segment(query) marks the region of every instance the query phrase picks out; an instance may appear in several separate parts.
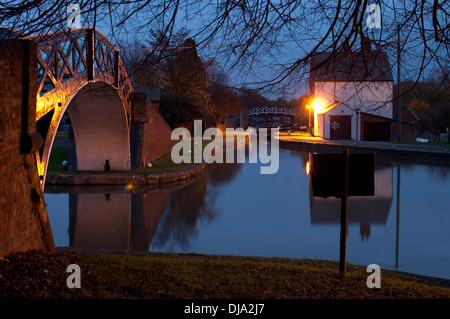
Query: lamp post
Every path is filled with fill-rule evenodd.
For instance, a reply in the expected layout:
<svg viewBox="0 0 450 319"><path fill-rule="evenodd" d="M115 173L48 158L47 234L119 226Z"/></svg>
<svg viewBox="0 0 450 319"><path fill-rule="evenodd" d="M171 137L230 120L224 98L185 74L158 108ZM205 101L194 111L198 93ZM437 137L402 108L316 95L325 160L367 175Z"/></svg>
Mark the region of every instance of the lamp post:
<svg viewBox="0 0 450 319"><path fill-rule="evenodd" d="M319 99L314 99L312 103L312 108L314 112L314 126L318 125L318 123L316 123L317 119L315 115L319 113L319 112L323 112L323 105L321 100ZM310 132L311 135L314 136L314 130L312 133ZM320 136L320 133L319 134Z"/></svg>
<svg viewBox="0 0 450 319"><path fill-rule="evenodd" d="M306 106L308 110L308 131L312 136L311 131L311 109L310 105L306 105Z"/></svg>

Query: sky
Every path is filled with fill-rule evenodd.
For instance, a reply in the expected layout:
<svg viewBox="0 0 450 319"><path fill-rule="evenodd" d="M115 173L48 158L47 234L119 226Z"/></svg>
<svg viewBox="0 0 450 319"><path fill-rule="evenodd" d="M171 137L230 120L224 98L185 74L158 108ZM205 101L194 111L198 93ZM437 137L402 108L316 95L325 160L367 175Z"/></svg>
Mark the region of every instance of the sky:
<svg viewBox="0 0 450 319"><path fill-rule="evenodd" d="M268 44L259 44L260 38L256 39L250 49L250 58L241 60L237 65L234 64L239 54L238 48L235 53L229 50L231 46L238 46L242 43L244 36L239 38L239 29L235 34L230 36L219 33L209 42L203 44L204 34L208 34L207 24L216 19L214 5L203 5L209 1L182 1L175 24L176 29L186 28L199 44L198 51L200 56L205 60L209 58L217 59L233 81L236 86L256 86L265 85L257 82L271 81L286 71L286 67L294 63L297 59L305 57L321 40L334 17L336 8L331 6L321 12L316 9L316 2L303 4L291 13L292 17L303 17L301 21L286 28L273 33L263 33L268 35L267 42L275 41L274 45ZM417 19L421 18L420 12L416 14L410 4L402 8L403 1L395 1L391 0L367 7L363 14L363 32L365 36L380 44L381 48L387 51L391 58L394 80L397 81L397 43L396 30L398 23L408 16ZM407 22L400 32L400 41L402 41L401 75L403 80L411 78L415 81L423 64L419 56L423 54L424 42L422 37L418 30L419 26L414 27L411 33ZM149 17L144 14L137 13L133 20L119 32L112 31L108 21L103 20L107 25L99 27L107 36L111 35L119 41L124 38L130 43L133 38L142 41L148 38L148 28L135 28ZM284 94L294 97L309 93L309 78L308 69L300 68L283 82L288 85L287 91L275 91L268 95L273 98ZM438 66L433 59L424 60L423 66L427 71L421 79L429 77ZM425 15L422 27L432 29L430 15ZM448 55L444 50L440 64L449 65ZM428 40L427 44L432 50L437 48L430 39L434 34L428 33ZM349 19L346 15L341 15L342 20ZM370 25L370 23L379 21L379 25ZM303 15L309 11L315 13ZM252 49L257 53L252 56ZM125 47L121 50L131 49ZM168 21L164 20L161 25Z"/></svg>
<svg viewBox="0 0 450 319"><path fill-rule="evenodd" d="M353 1L342 1L342 7L339 11L333 2L325 2L329 7L323 8L318 7L316 2L294 2L298 6L285 15L294 19L286 25L277 20L277 13L273 9L267 19L274 22L272 30L266 25L262 32L266 37L263 42L260 37L255 38L250 47L248 56L236 63L246 36L250 37L253 31L250 27L245 33L232 23L238 24L245 18L250 25L254 19L256 27L261 15L243 14L236 8L224 23L229 29L220 29L204 43L205 35L209 35L217 20L216 12L219 1L186 0L180 3L174 24L174 32L183 28L187 29L198 44L198 53L203 60L216 58L237 87L245 85L250 86L254 83L274 80L299 58L303 58L319 43L338 12L340 24L337 31L351 19L345 12L345 6ZM164 29L170 21L170 14L161 14L158 0L134 11L137 6L122 4L111 12L107 7L101 7L94 15L92 10L83 12L86 5L93 2L78 1L82 8L79 15L81 26L93 26L109 38L114 45L123 51L133 49L133 42L138 41L147 44L151 30ZM374 1L378 6L362 9L362 25L365 36L375 40L383 49L388 51L396 80L396 28L398 21L403 21L406 15L418 21L423 17L423 26L431 30L431 16L428 11L424 16L409 2L393 0ZM402 41L406 41L402 51L402 79L417 76L422 61L417 57L423 53L425 43L416 29L410 34L407 23L401 32ZM272 96L297 97L308 92L309 69L302 67L292 73L283 83L288 85L288 90L273 91ZM78 2L77 1L44 1L44 4L55 3L57 14L53 18L62 21L61 29L67 29L67 18L76 12L68 10L67 5ZM441 65L449 66L448 50L445 46L440 48ZM255 5L257 1L248 1L249 8L248 12L264 12L264 7ZM432 74L437 65L432 59L423 65ZM374 22L380 20L380 28L370 27L367 21L370 16ZM124 15L133 12L132 17L122 24L117 25ZM437 49L430 40L427 44L430 50ZM333 42L330 35L323 47ZM430 31L427 35L429 41L433 35ZM444 16L441 22L446 22L448 17ZM273 1L275 9L277 5L278 1ZM260 83L252 85L255 87L263 85Z"/></svg>

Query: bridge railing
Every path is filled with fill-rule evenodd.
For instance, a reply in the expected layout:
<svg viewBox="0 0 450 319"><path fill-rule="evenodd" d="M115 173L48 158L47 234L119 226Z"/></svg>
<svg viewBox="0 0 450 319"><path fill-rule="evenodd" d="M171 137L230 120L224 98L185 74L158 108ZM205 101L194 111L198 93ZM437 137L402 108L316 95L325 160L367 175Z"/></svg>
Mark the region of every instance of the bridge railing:
<svg viewBox="0 0 450 319"><path fill-rule="evenodd" d="M270 114L280 114L290 116L295 116L295 109L293 109L286 107L258 107L256 108L248 109L248 116L254 116Z"/></svg>
<svg viewBox="0 0 450 319"><path fill-rule="evenodd" d="M71 79L76 78L80 80L89 81L100 78L103 78L116 87L127 101L127 111L131 111L131 94L133 90L132 86L120 56L120 51L116 49L109 39L99 32L91 28L82 28L73 30L59 32L31 37L37 44L38 74L38 85L37 94L38 98L43 96L54 89L62 88L65 82Z"/></svg>

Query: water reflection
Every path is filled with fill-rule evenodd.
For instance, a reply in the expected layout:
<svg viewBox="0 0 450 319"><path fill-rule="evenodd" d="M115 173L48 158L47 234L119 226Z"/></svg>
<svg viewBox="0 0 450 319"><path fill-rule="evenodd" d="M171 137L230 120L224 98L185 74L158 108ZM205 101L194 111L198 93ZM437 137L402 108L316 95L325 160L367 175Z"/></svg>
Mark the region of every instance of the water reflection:
<svg viewBox="0 0 450 319"><path fill-rule="evenodd" d="M190 238L197 236L197 224L202 221L208 223L214 220L220 214L220 210L216 205L216 200L221 186L225 185L233 179L241 171L242 164L215 164L210 167L206 175L190 185L188 187L172 191L167 202L159 228L159 230L152 247L162 247L168 245L170 251L178 243L184 251L190 247Z"/></svg>
<svg viewBox="0 0 450 319"><path fill-rule="evenodd" d="M69 230L70 246L78 248L100 248L103 250L115 249L126 250L130 249L131 214L131 194L123 193L80 193L69 195Z"/></svg>
<svg viewBox="0 0 450 319"><path fill-rule="evenodd" d="M51 224L57 246L69 246L83 250L133 250L264 256L273 257L314 258L339 260L340 201L334 198L312 198L310 181L305 169L310 153L280 150L280 170L275 175L260 175L260 164L212 164L205 174L187 185L173 185L165 189L110 186L66 187L46 187L46 199ZM347 262L365 265L375 263L386 269L394 269L440 277L450 278L450 215L448 209L450 205L448 165L428 166L375 158L375 195L365 197L349 197Z"/></svg>
<svg viewBox="0 0 450 319"><path fill-rule="evenodd" d="M375 163L374 170L374 175L375 189L374 196L350 196L348 199L348 224L358 224L360 228L361 241L369 240L371 225L374 224L385 225L390 211L393 197L393 169L392 165L381 163ZM310 185L310 197L309 195L311 222L312 225L321 224L340 224L341 208L341 200L333 197L327 198L326 199L312 196L312 188Z"/></svg>
<svg viewBox="0 0 450 319"><path fill-rule="evenodd" d="M220 188L237 176L243 164L221 164L210 166L206 174L187 185L162 189L155 189L140 187L130 190L126 187L118 186L106 186L46 187L46 193L69 193L69 247L91 251L126 250L148 250L151 244L156 247L180 245L184 249L188 249L190 245L190 239L197 235L197 225L201 222L211 222L221 213L215 203Z"/></svg>

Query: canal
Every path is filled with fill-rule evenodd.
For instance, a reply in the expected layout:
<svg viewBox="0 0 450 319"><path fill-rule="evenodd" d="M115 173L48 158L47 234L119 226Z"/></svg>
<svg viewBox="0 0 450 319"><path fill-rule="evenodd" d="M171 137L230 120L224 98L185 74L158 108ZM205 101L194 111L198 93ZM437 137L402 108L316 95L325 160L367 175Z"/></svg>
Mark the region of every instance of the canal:
<svg viewBox="0 0 450 319"><path fill-rule="evenodd" d="M46 187L45 198L56 247L71 247L85 251L141 250L155 252L165 252L301 258L339 260L340 218L340 201L335 198L318 198L312 196L309 176L306 169L309 153L280 149L278 173L271 175L260 175L260 165L247 162L239 164L212 164L204 175L186 185L171 186L165 189L144 188L131 185L124 186ZM375 196L349 197L347 262L363 265L377 264L383 269L390 269L450 279L450 176L449 167L400 162L375 158Z"/></svg>

